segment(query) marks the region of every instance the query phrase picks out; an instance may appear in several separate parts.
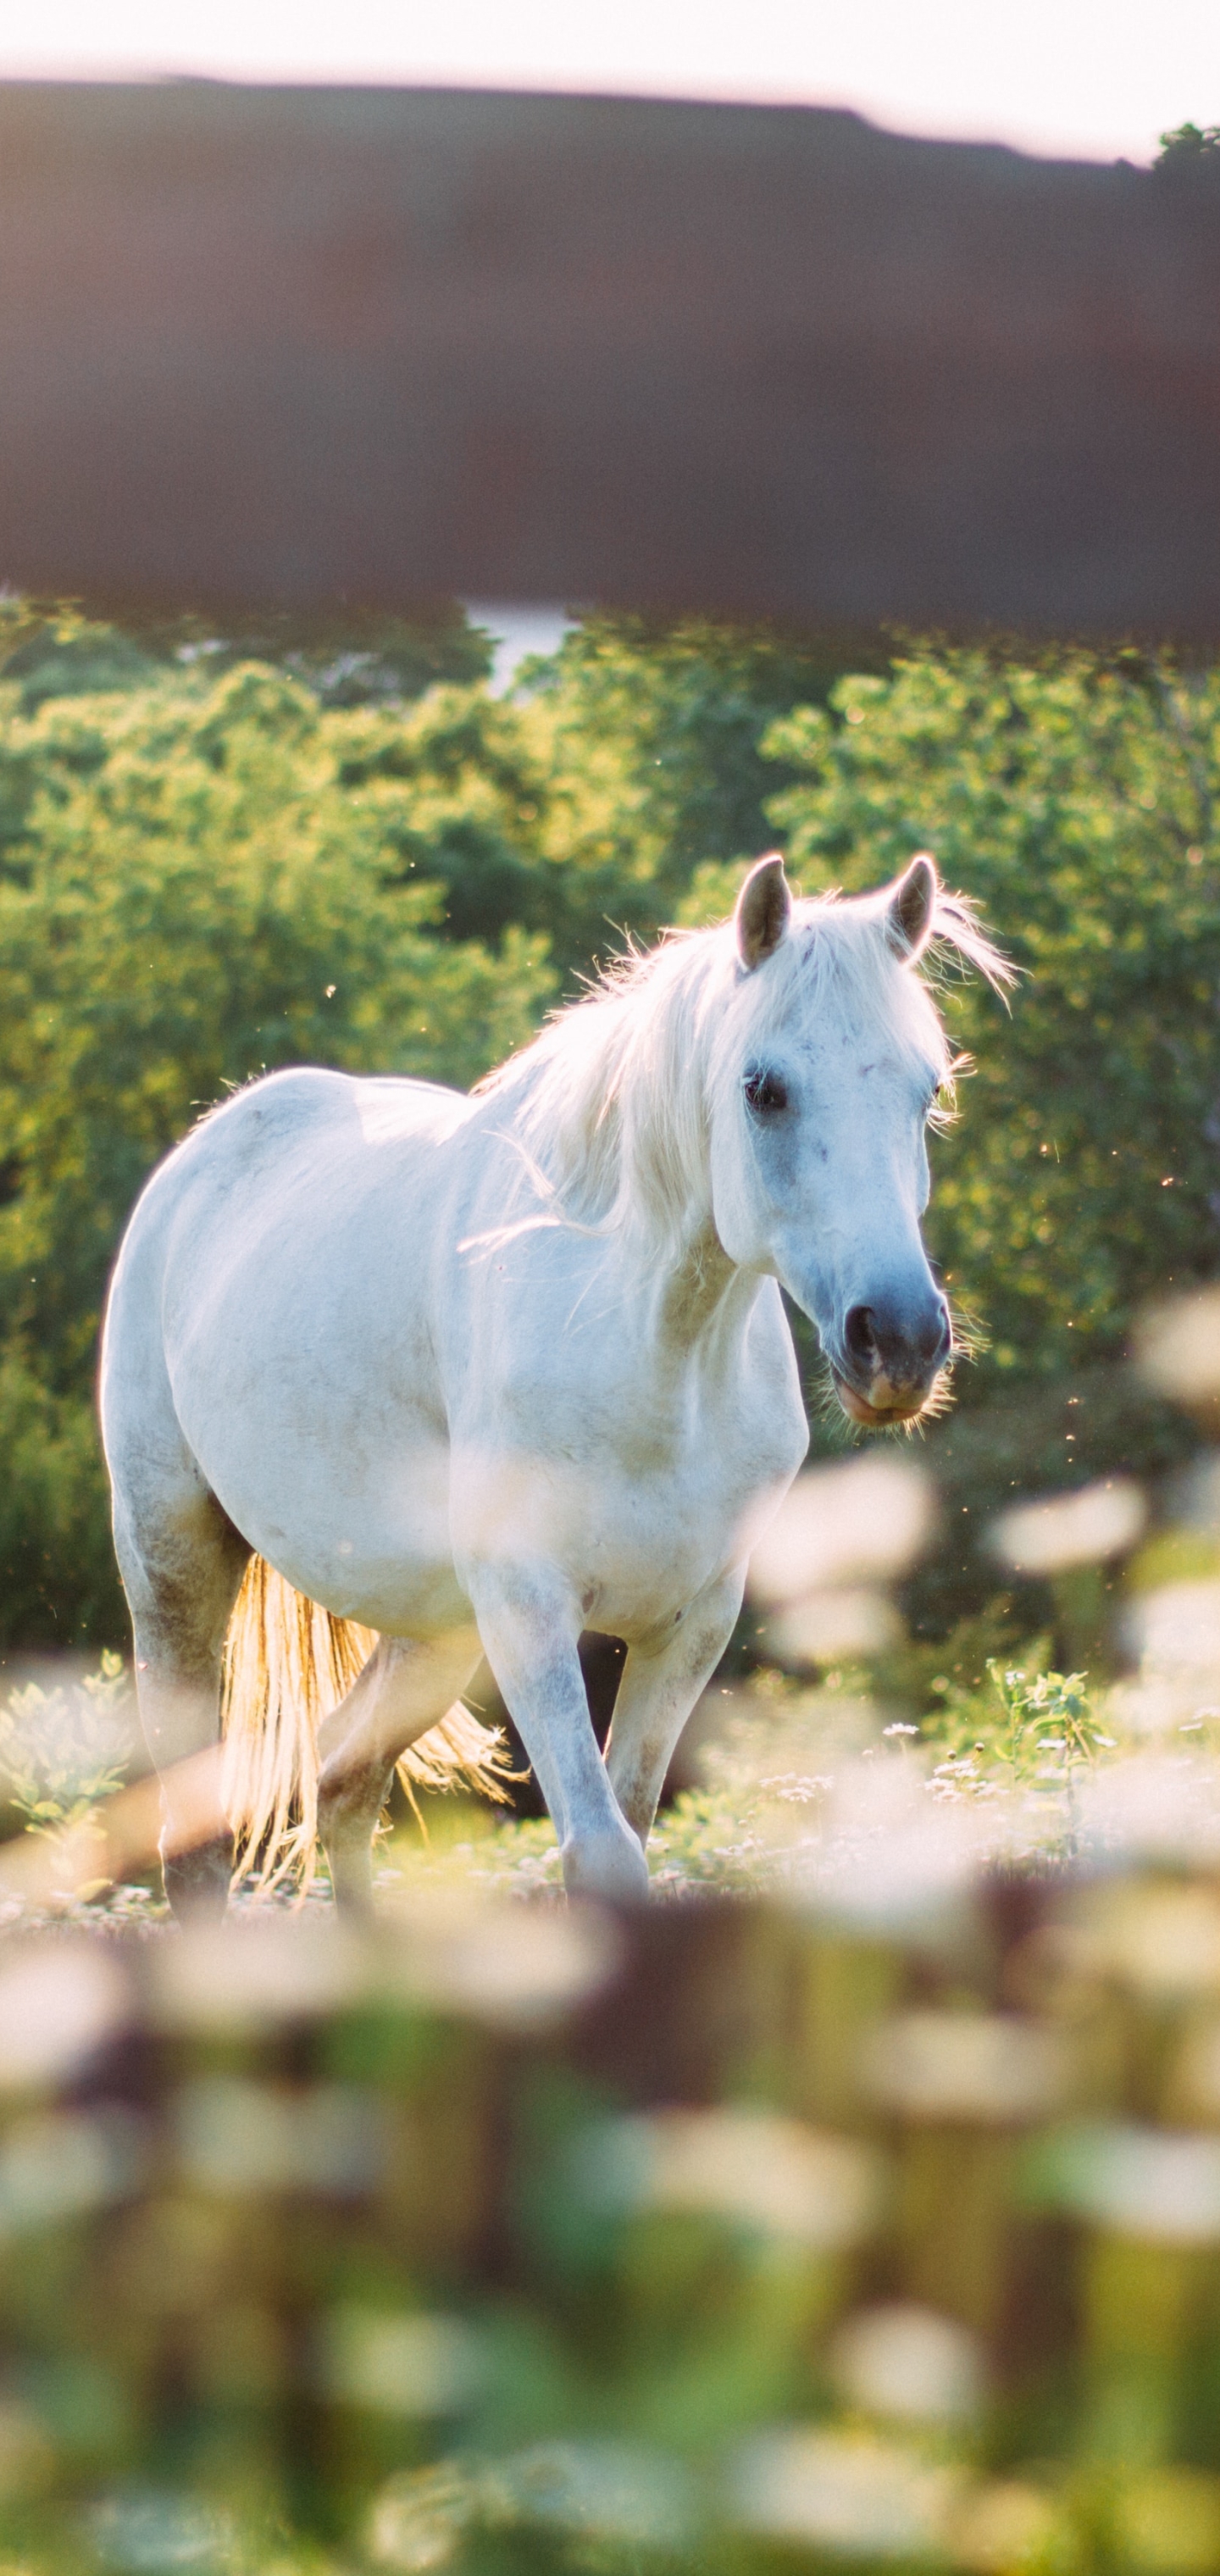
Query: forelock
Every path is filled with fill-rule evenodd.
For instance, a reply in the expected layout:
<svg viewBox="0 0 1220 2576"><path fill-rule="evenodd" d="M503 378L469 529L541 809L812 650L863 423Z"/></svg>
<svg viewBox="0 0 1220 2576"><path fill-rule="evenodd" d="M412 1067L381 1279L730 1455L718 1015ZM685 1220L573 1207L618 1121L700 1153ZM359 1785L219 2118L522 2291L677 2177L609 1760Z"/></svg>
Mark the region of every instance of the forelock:
<svg viewBox="0 0 1220 2576"><path fill-rule="evenodd" d="M834 896L797 901L789 939L758 975L751 1036L760 1043L770 1028L776 1035L818 1012L843 1014L862 1029L876 1027L910 1053L946 1066L951 1053L936 1005L921 975L896 957L885 936L883 908L869 898L841 901Z"/></svg>

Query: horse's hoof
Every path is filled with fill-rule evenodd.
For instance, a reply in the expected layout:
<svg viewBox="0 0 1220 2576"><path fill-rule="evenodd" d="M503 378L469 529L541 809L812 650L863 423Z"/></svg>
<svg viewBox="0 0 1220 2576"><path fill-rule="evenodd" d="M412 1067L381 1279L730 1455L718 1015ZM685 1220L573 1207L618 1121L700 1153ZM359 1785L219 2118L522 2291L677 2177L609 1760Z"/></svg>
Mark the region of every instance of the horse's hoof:
<svg viewBox="0 0 1220 2576"><path fill-rule="evenodd" d="M625 1825L621 1830L570 1839L561 1846L564 1881L568 1895L585 1897L620 1906L636 1906L647 1901L650 1891L649 1871L642 1847L635 1834Z"/></svg>
<svg viewBox="0 0 1220 2576"><path fill-rule="evenodd" d="M350 1921L371 1921L375 1913L374 1880L370 1839L363 1836L340 1839L333 1836L323 1844L333 1900L336 1910Z"/></svg>
<svg viewBox="0 0 1220 2576"><path fill-rule="evenodd" d="M163 1878L165 1893L175 1919L184 1926L197 1927L222 1919L227 1904L234 1859L232 1836L225 1834L186 1850L163 1856Z"/></svg>
<svg viewBox="0 0 1220 2576"><path fill-rule="evenodd" d="M332 1869L331 1878L333 1903L338 1914L351 1924L370 1924L375 1920L376 1908L371 1874L336 1875Z"/></svg>

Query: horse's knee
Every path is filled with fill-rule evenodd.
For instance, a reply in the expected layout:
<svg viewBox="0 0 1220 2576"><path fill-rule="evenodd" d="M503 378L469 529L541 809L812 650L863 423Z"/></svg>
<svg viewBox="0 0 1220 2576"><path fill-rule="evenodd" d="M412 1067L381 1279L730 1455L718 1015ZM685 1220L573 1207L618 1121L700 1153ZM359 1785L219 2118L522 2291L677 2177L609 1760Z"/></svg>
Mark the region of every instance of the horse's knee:
<svg viewBox="0 0 1220 2576"><path fill-rule="evenodd" d="M669 1744L634 1746L616 1761L615 1755L622 1752L612 1744L609 1749L607 1767L617 1803L623 1816L642 1846L647 1846L668 1764L670 1748Z"/></svg>

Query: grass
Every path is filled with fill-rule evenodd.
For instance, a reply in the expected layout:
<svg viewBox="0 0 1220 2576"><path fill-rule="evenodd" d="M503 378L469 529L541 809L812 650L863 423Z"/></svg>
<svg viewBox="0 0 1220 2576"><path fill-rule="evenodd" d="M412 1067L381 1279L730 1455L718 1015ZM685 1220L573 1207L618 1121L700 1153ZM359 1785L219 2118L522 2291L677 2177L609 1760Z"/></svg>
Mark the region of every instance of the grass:
<svg viewBox="0 0 1220 2576"><path fill-rule="evenodd" d="M665 1901L699 1893L806 1896L840 1877L889 1834L916 1838L948 1809L971 1838L975 1858L1057 1865L1080 1851L1091 1783L1139 1747L1120 1692L1092 1686L1088 1673L1048 1670L1046 1641L1033 1638L1022 1653L986 1657L984 1675L969 1685L940 1672L925 1679L920 1714L899 1713L873 1693L867 1670L837 1672L815 1686L767 1668L716 1697L695 1780L661 1811L648 1849L654 1892ZM42 1838L78 1827L126 1778L135 1726L130 1680L118 1656L105 1655L97 1672L49 1686L29 1682L0 1706L0 1776L13 1823ZM556 1838L549 1820L510 1820L486 1804L454 1795L423 1797L420 1814L383 1831L378 1857L383 1886L463 1885L486 1895L557 1900L563 1889ZM155 1865L137 1881L59 1904L58 1919L149 1924L166 1919ZM1211 1762L1215 1724L1190 1717L1178 1759ZM312 1901L330 1902L323 1870Z"/></svg>
<svg viewBox="0 0 1220 2576"><path fill-rule="evenodd" d="M1087 1674L1039 1670L1036 1640L1027 1665L989 1661L981 1689L946 1683L923 1722L894 1717L869 1694L866 1674L842 1676L818 1688L803 1687L775 1671L763 1671L748 1688L723 1694L725 1713L700 1758L701 1778L661 1811L648 1848L655 1894L663 1899L710 1891L739 1895L804 1894L819 1879L836 1877L884 1827L918 1832L920 1814L945 1805L969 1810L981 1858L1035 1856L1046 1865L1074 1856L1080 1835L1080 1792L1087 1778L1123 1751L1122 1739L1110 1731L1107 1693L1090 1690ZM387 1840L384 1861L410 1883L467 1881L490 1894L527 1896L560 1890L559 1855L548 1821L500 1822L432 1800L426 1813L427 1841L410 1830Z"/></svg>

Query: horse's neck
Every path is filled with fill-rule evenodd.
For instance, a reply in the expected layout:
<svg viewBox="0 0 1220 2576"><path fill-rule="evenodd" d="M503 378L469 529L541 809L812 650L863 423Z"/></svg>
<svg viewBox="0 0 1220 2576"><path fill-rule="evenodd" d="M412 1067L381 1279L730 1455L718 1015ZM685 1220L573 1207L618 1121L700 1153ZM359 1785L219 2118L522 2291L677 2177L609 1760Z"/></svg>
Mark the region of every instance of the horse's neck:
<svg viewBox="0 0 1220 2576"><path fill-rule="evenodd" d="M728 1257L718 1237L711 1212L710 1179L705 1172L688 1180L690 1195L679 1222L661 1247L645 1233L641 1206L640 1232L627 1220L609 1231L603 1256L617 1275L617 1291L635 1310L637 1327L642 1313L644 1334L670 1362L703 1346L719 1345L722 1357L737 1332L744 1332L762 1283L760 1275L740 1270ZM489 1122L504 1135L503 1112L492 1097ZM633 1193L623 1193L629 1205Z"/></svg>
<svg viewBox="0 0 1220 2576"><path fill-rule="evenodd" d="M664 1264L655 1271L649 1285L650 1325L658 1343L676 1355L722 1344L738 1330L744 1331L761 1284L760 1276L740 1270L724 1251L709 1216L700 1212Z"/></svg>
<svg viewBox="0 0 1220 2576"><path fill-rule="evenodd" d="M637 1236L629 1219L619 1245L625 1268L624 1282L642 1290L648 1338L668 1363L715 1347L723 1364L736 1332L744 1332L762 1280L757 1274L743 1272L731 1261L719 1239L712 1215L710 1173L687 1175L688 1197L678 1220L660 1244L644 1230ZM639 1192L641 1211L646 1193Z"/></svg>

